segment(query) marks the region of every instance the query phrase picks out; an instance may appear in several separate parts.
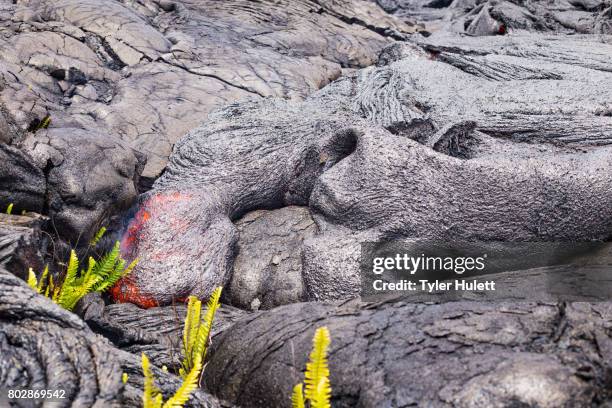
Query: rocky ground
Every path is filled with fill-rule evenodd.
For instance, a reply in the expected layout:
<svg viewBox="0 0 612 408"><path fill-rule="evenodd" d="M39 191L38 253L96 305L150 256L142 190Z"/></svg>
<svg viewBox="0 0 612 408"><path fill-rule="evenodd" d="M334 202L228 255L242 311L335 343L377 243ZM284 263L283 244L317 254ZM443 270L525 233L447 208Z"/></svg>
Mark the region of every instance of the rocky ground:
<svg viewBox="0 0 612 408"><path fill-rule="evenodd" d="M577 288L588 274L592 288L607 280L605 272L582 269L517 271L500 276L514 291L499 302L457 301L438 304L407 298L371 302L359 299L361 242L401 239L488 241L611 241L612 225L612 5L609 1L317 0L278 1L112 0L103 5L93 0L0 0L0 209L14 203L13 216L0 216L0 388L64 386L75 406L139 406L142 383L139 354L151 356L160 387L167 394L176 389L180 379L159 367L178 368L185 296L208 297L215 286L224 286L224 303L214 327L213 343L202 386L190 402L191 406L287 407L292 386L300 381L314 330L325 324L332 333L330 364L334 407L575 407L610 406L612 342L610 303L594 295L578 303L529 297L555 272ZM72 315L30 291L23 281L27 269L64 259L67 247L85 244L102 224L110 228L108 240L121 239L124 257L141 259L136 270L107 296L87 296ZM127 385L121 383L122 372L130 374Z"/></svg>

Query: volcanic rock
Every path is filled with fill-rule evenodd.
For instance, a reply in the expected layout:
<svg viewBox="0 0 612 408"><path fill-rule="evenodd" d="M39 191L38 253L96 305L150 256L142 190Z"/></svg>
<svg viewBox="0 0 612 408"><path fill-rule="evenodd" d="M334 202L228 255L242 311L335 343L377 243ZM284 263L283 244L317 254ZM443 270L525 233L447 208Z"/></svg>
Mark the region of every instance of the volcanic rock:
<svg viewBox="0 0 612 408"><path fill-rule="evenodd" d="M400 22L370 3L353 0L338 0L322 4L312 0L259 2L255 8L250 1L113 1L102 7L93 0L38 0L0 3L0 140L14 144L23 142L25 129L32 132L20 154L2 147L0 156L6 156L0 165L0 206L11 200L17 207L46 214L55 220L56 232L65 239L87 241L99 226L134 203L136 190L147 189L163 170L176 140L198 125L210 110L233 101L272 96L300 99L340 76L342 68L363 67L373 64L380 49L393 41L415 31L414 27ZM24 186L15 189L2 185L2 180L10 180ZM45 131L44 120L50 120L49 131Z"/></svg>
<svg viewBox="0 0 612 408"><path fill-rule="evenodd" d="M42 231L42 227L47 221L44 217L33 213L27 213L23 215L9 215L0 213L0 267L24 279L27 279L27 272L30 267L39 272L44 266L44 256L48 242Z"/></svg>
<svg viewBox="0 0 612 408"><path fill-rule="evenodd" d="M416 406L457 407L501 407L516 406L567 407L590 406L593 400L605 405L610 398L606 388L612 340L607 329L612 317L610 303L547 304L506 302L492 303L454 302L436 305L415 304L396 301L373 304L351 303L340 305L313 303L295 304L253 314L238 322L223 333L213 346L205 380L205 388L219 397L238 405L253 407L285 407L294 385L301 383L315 328L327 326L331 334L329 360L333 407Z"/></svg>
<svg viewBox="0 0 612 408"><path fill-rule="evenodd" d="M533 32L546 32L594 34L612 34L612 6L608 0L557 0L549 2L534 0L490 0L486 1L476 0L373 0L386 10L398 16L424 22L427 30L445 30L479 36L484 35L503 35L509 32L525 30Z"/></svg>
<svg viewBox="0 0 612 408"><path fill-rule="evenodd" d="M612 149L611 145L612 119L608 114L611 89L600 85L612 79L609 69L611 46L587 36L527 36L459 38L435 34L413 44L394 45L383 53L385 65L363 69L338 80L302 102L273 99L258 102L233 104L209 116L209 120L178 142L170 163L143 206L155 208L137 235L130 253L142 260L132 277L136 288L162 304L191 293L205 297L230 278L238 233L231 221L251 210L308 204L320 231L305 243L304 271L307 293L314 299L342 298L358 290L358 242L407 238L498 241L561 240L606 240L612 235ZM350 243L329 245L331 240ZM347 275L338 279L338 270Z"/></svg>
<svg viewBox="0 0 612 408"><path fill-rule="evenodd" d="M338 77L342 67L363 67L374 63L380 49L392 41L414 31L413 27L396 20L371 3L354 0L337 0L323 3L311 0L259 1L256 6L247 0L217 1L113 1L102 7L94 0L33 0L0 4L0 18L3 36L0 40L0 74L6 86L0 93L0 99L22 128L27 129L32 122L51 115L53 128L62 129L79 128L104 134L117 135L125 142L149 157L144 177L153 178L161 173L175 141L200 123L211 109L233 101L270 96L302 98Z"/></svg>
<svg viewBox="0 0 612 408"><path fill-rule="evenodd" d="M123 407L141 407L143 381L140 358L115 348L105 339L92 332L83 321L73 314L64 310L47 299L37 294L23 282L3 269L0 269L0 357L0 388L7 389L64 390L64 400L78 406ZM177 390L181 382L179 378L154 366L153 370L157 385L166 398ZM208 408L220 407L218 400L196 389L190 401L190 406ZM129 377L128 384L122 384L122 373L127 373Z"/></svg>
<svg viewBox="0 0 612 408"><path fill-rule="evenodd" d="M81 300L75 310L89 326L92 330L106 337L117 347L127 352L137 355L144 353L158 366L166 365L169 369L178 371L182 361L182 346L183 330L187 307L183 304L176 304L164 307L142 309L130 303L105 305L103 300L98 293L92 293ZM235 321L244 316L245 312L227 305L222 305L217 311L214 320L211 335L215 337L232 325Z"/></svg>
<svg viewBox="0 0 612 408"><path fill-rule="evenodd" d="M228 289L230 303L244 309L268 309L280 305L294 303L305 300L304 286L302 280L302 242L316 233L316 226L306 207L285 207L278 210L269 211L263 210L248 213L235 224L239 234L237 248L237 255L234 262L232 276Z"/></svg>

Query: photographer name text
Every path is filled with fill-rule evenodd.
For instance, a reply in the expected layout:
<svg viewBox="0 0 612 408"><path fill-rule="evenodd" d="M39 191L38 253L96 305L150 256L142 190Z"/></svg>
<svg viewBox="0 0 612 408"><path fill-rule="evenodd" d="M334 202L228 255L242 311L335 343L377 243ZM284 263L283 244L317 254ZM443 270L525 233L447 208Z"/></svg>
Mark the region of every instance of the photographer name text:
<svg viewBox="0 0 612 408"><path fill-rule="evenodd" d="M434 280L436 281L422 280L416 281L402 280L395 282L388 282L381 280L377 280L373 281L373 289L377 291L425 291L429 293L451 291L495 291L495 281L485 280L481 281L474 279L470 280L464 279L457 279L453 281L444 281Z"/></svg>

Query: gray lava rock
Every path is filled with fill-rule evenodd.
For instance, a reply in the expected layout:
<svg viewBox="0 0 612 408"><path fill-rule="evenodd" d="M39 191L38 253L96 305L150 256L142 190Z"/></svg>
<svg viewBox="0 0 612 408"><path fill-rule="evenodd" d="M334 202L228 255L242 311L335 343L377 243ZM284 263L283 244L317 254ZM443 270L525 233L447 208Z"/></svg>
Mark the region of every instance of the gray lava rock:
<svg viewBox="0 0 612 408"><path fill-rule="evenodd" d="M106 337L117 347L127 352L137 355L144 353L158 366L166 365L169 369L177 371L181 367L183 330L186 313L186 306L182 304L146 309L142 309L132 304L117 304L105 305L99 295L95 294L88 299L82 299L75 311L82 317L92 330ZM224 304L217 312L213 323L212 336L217 336L246 314L245 312Z"/></svg>
<svg viewBox="0 0 612 408"><path fill-rule="evenodd" d="M305 300L304 287L302 280L302 242L316 233L316 226L307 208L301 207L286 207L281 209L269 211L262 210L249 213L235 223L240 236L237 245L237 255L234 262L232 277L228 289L228 298L233 305L246 309L269 309L280 305L299 302Z"/></svg>
<svg viewBox="0 0 612 408"><path fill-rule="evenodd" d="M130 208L136 200L138 194L137 189L140 174L144 165L144 157L112 136L75 128L71 128L43 130L27 136L20 146L24 160L40 177L41 202L38 211L46 212L53 221L53 227L62 237L74 241L83 240L87 242L102 224L112 215ZM35 178L28 178L23 182L32 188L37 186ZM14 201L22 208L27 205L27 201Z"/></svg>
<svg viewBox="0 0 612 408"><path fill-rule="evenodd" d="M14 204L14 209L15 213L19 213L24 210L41 213L44 207L45 201L46 182L43 170L34 165L31 158L22 151L14 147L0 142L0 207L3 213L10 204Z"/></svg>
<svg viewBox="0 0 612 408"><path fill-rule="evenodd" d="M77 316L60 308L48 299L34 293L25 283L1 268L0 270L0 387L4 389L49 389L65 391L64 402L76 406L113 407L141 407L143 380L140 358L115 348L106 340L92 332ZM177 390L182 381L177 377L153 367L156 383L166 398ZM190 401L190 407L214 408L221 406L214 397L197 390ZM122 372L130 376L127 384L122 384Z"/></svg>
<svg viewBox="0 0 612 408"><path fill-rule="evenodd" d="M149 181L161 174L175 141L199 124L210 110L233 101L272 96L292 98L302 98L338 77L343 67L363 67L374 63L381 48L393 41L415 31L413 26L402 23L370 3L354 0L338 0L323 2L308 0L265 0L255 4L247 0L215 1L112 1L101 8L96 0L38 0L23 2L3 2L0 6L0 25L3 35L0 41L0 79L6 85L0 93L0 101L24 129L49 114L54 128L62 129L79 128L117 136L149 158L143 175Z"/></svg>
<svg viewBox="0 0 612 408"><path fill-rule="evenodd" d="M358 242L400 238L424 238L446 240L606 240L612 235L612 158L611 151L612 118L608 114L611 89L600 85L612 79L605 53L612 53L611 46L584 36L534 36L454 38L441 35L419 40L420 45L404 45L405 49L384 53L389 65L364 69L337 81L302 102L268 100L257 103L234 104L209 116L209 120L178 143L165 174L158 181L143 207L150 216L137 235L131 254L142 260L132 277L136 288L162 304L191 293L207 298L213 288L229 280L238 232L230 221L253 209L309 204L320 231L307 241L303 264L308 295L317 299L334 299L358 291L357 248L329 244L329 237ZM127 300L141 301L128 293ZM346 275L337 280L339 270Z"/></svg>
<svg viewBox="0 0 612 408"><path fill-rule="evenodd" d="M88 241L101 225L111 216L132 206L136 199L139 179L145 164L145 157L113 136L79 128L38 129L34 132L23 132L13 116L3 110L0 102L0 133L5 130L0 142L0 207L3 211L12 202L15 214L25 211L45 214L52 219L52 229L62 238L76 242L80 240ZM3 88L0 82L0 93L11 87Z"/></svg>
<svg viewBox="0 0 612 408"><path fill-rule="evenodd" d="M34 213L27 213L23 215L8 215L0 212L0 267L26 280L29 267L37 271L41 271L44 267L44 255L48 242L47 238L43 236L42 229L48 220L46 218Z"/></svg>
<svg viewBox="0 0 612 408"><path fill-rule="evenodd" d="M326 325L332 334L329 358L332 405L338 407L422 406L463 408L525 406L550 407L587 407L594 401L604 405L610 402L607 383L612 340L607 330L612 318L610 303L547 304L506 302L490 303L462 302L428 305L394 301L388 303L368 304L352 303L340 305L313 303L294 304L251 315L226 330L214 344L205 379L205 388L219 397L238 405L253 407L285 407L293 386L302 381L314 330Z"/></svg>
<svg viewBox="0 0 612 408"><path fill-rule="evenodd" d="M86 239L112 216L134 204L135 190L148 189L156 177L163 171L175 141L199 124L210 110L233 101L273 96L300 99L340 76L342 67L365 67L375 62L379 50L393 41L415 31L414 27L402 23L371 4L354 0L338 0L321 4L312 0L289 1L264 1L254 7L246 0L192 2L114 1L103 7L93 0L39 0L28 2L2 2L0 9L0 140L14 144L24 142L28 145L19 153L2 146L0 153L0 206L10 200L19 208L43 213L53 218L59 235L70 240ZM51 118L50 131L37 128L45 116ZM25 129L36 133L23 141Z"/></svg>
<svg viewBox="0 0 612 408"><path fill-rule="evenodd" d="M611 27L610 1L606 0L577 0L573 1L559 0L544 2L537 0L491 0L487 1L475 0L371 0L381 5L384 9L401 17L424 21L426 29L430 31L445 30L473 35L502 35L512 31L523 30L545 32L551 31L569 33L612 34Z"/></svg>

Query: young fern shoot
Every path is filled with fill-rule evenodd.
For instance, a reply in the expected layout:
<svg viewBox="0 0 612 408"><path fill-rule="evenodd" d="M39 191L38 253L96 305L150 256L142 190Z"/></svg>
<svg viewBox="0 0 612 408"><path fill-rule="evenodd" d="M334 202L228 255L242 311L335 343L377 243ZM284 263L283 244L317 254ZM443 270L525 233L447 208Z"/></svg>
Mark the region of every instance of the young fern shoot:
<svg viewBox="0 0 612 408"><path fill-rule="evenodd" d="M207 310L202 318L202 303L195 295L188 298L187 314L184 325L183 338L183 358L182 366L179 370L179 374L184 381L175 394L164 403L160 390L155 386L153 376L148 358L142 353L142 364L145 380L144 379L143 408L181 408L188 400L191 394L197 387L203 368L203 364L209 344L212 326L216 312L220 305L221 287L214 290L207 304Z"/></svg>
<svg viewBox="0 0 612 408"><path fill-rule="evenodd" d="M99 229L90 242L90 246L93 247L97 246L98 244L105 234L107 230L104 226Z"/></svg>
<svg viewBox="0 0 612 408"><path fill-rule="evenodd" d="M222 292L222 288L218 287L213 292L209 299L206 312L203 318L201 318L201 301L194 296L188 298L187 314L184 326L183 337L183 359L182 366L179 370L179 375L185 379L194 366L194 363L198 358L202 363L205 359L210 339L213 321L217 310L220 305L220 297Z"/></svg>
<svg viewBox="0 0 612 408"><path fill-rule="evenodd" d="M293 389L292 398L291 397L292 403L292 408L305 408L305 400L303 392L303 384L301 383L296 385Z"/></svg>
<svg viewBox="0 0 612 408"><path fill-rule="evenodd" d="M313 340L313 347L306 368L304 386L300 383L294 387L292 397L292 408L304 408L307 406L310 408L331 408L331 388L329 378L330 373L328 366L327 355L331 340L328 327L322 327L316 330Z"/></svg>
<svg viewBox="0 0 612 408"><path fill-rule="evenodd" d="M202 361L196 357L193 367L189 373L185 377L182 384L172 397L170 397L164 404L161 392L155 385L154 378L149 360L143 352L142 357L142 365L144 377L143 408L182 408L188 400L193 392L198 386L198 382L202 369Z"/></svg>

